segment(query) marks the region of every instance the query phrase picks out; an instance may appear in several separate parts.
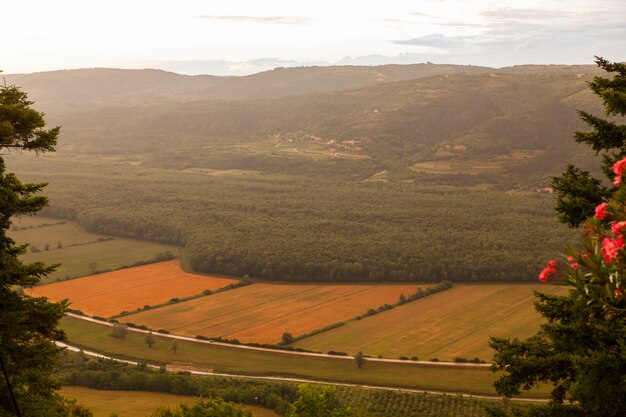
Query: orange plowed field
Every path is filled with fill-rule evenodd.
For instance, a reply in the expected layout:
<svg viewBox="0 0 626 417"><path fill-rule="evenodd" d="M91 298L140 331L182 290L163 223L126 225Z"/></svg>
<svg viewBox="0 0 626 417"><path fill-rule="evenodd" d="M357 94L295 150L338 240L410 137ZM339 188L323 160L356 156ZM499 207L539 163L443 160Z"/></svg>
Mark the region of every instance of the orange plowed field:
<svg viewBox="0 0 626 417"><path fill-rule="evenodd" d="M254 284L249 286L160 308L131 315L128 320L138 324L143 324L153 328L161 328L180 335L235 338L243 342L275 343L280 342L283 332L290 332L295 336L312 331L331 324L353 318L363 313L369 308L376 308L386 303L391 304L397 302L401 294L409 295L415 291L417 285L300 285Z"/></svg>
<svg viewBox="0 0 626 417"><path fill-rule="evenodd" d="M175 297L183 297L201 293L205 289L214 290L237 282L236 280L198 275L186 273L181 269L177 260L173 260L131 268L35 287L31 291L32 296L44 296L55 302L66 298L70 300L71 308L80 310L88 314L109 317L125 311L131 311L146 305L153 305L165 302Z"/></svg>

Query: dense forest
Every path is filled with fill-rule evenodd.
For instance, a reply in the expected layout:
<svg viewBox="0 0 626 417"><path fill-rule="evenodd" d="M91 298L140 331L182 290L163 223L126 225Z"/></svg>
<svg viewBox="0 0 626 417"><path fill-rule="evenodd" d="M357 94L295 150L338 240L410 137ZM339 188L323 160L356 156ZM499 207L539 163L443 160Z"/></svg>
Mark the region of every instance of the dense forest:
<svg viewBox="0 0 626 417"><path fill-rule="evenodd" d="M40 74L37 94L54 123L64 124L57 154L43 157L8 155L10 167L25 179L49 182L50 215L75 220L92 231L183 245L187 265L197 271L284 281L412 281L433 280L521 281L534 279L542 261L557 254L574 233L556 222L548 176L559 174L567 160L595 171L594 154L571 140L574 130L583 128L574 109L599 110L585 83L597 70L591 67L532 66L497 69L426 65L416 66L281 69L248 77L198 78L148 71L145 79L122 71L104 74L100 71L51 73L57 78L65 76L63 85L96 86L120 76L144 80L142 86L127 80L94 104L77 95L73 104L51 87L48 96ZM34 85L27 75L15 80ZM131 96L125 107L118 102Z"/></svg>

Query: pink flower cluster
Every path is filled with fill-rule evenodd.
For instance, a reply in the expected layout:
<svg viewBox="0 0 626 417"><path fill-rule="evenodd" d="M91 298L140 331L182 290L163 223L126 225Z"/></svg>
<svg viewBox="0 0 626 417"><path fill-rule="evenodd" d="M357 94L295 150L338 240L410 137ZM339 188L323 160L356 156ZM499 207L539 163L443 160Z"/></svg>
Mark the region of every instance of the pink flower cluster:
<svg viewBox="0 0 626 417"><path fill-rule="evenodd" d="M605 202L600 204L595 208L595 213L594 218L601 220L605 219L607 215L606 210L609 204Z"/></svg>
<svg viewBox="0 0 626 417"><path fill-rule="evenodd" d="M595 207L594 219L599 221L598 223L594 222L587 223L585 236L592 234L593 241L597 243L602 237L602 242L600 251L606 264L611 264L625 251L626 245L626 240L623 235L626 235L626 220L622 221L617 221L614 216L623 217L617 212L615 207L610 206L608 202L603 202ZM615 175L613 183L617 188L624 183L622 176L626 174L626 157L613 164L612 170ZM567 260L572 271L576 271L586 264L590 254L590 249L583 253L578 253L574 256L569 256ZM551 259L539 274L538 279L542 282L547 282L550 277L557 272L556 267L557 262ZM615 298L621 298L625 296L619 288L614 291ZM610 223L610 236L604 232L606 223Z"/></svg>
<svg viewBox="0 0 626 417"><path fill-rule="evenodd" d="M577 263L575 258L573 256L569 256L567 259L570 264L570 268L574 270L578 269L579 268L579 264Z"/></svg>
<svg viewBox="0 0 626 417"><path fill-rule="evenodd" d="M606 263L610 263L617 258L621 250L623 250L625 246L624 238L622 232L626 227L626 221L620 221L612 224L611 227L611 237L605 237L602 241L602 246L601 251L604 256L604 260ZM608 203L605 202L598 205L595 209L595 213L594 217L599 220L604 220L607 216L607 211ZM626 166L626 158L625 158L614 165L614 172L618 172L621 173ZM621 162L625 162L617 168L616 167ZM621 175L620 177L619 176L621 182Z"/></svg>
<svg viewBox="0 0 626 417"><path fill-rule="evenodd" d="M611 263L619 254L619 253L624 247L623 235L620 234L617 238L613 239L607 237L603 239L601 251L604 256L605 263Z"/></svg>
<svg viewBox="0 0 626 417"><path fill-rule="evenodd" d="M556 273L556 261L554 260L550 260L547 264L545 268L541 271L538 277L538 279L542 282L547 282L549 277L555 273Z"/></svg>
<svg viewBox="0 0 626 417"><path fill-rule="evenodd" d="M612 166L612 169L613 173L617 176L615 176L613 184L616 186L620 186L622 183L622 177L623 173L626 168L626 158L625 158L618 161Z"/></svg>

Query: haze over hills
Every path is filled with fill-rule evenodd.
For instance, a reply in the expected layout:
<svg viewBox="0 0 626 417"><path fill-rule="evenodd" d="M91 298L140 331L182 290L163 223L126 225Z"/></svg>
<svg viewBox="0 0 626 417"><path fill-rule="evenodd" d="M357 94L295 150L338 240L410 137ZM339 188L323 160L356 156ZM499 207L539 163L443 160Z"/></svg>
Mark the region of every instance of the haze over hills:
<svg viewBox="0 0 626 417"><path fill-rule="evenodd" d="M183 76L160 71L86 70L34 74L13 80L34 88L32 97L50 114L52 123L64 124L64 137L59 149L70 146L73 152L122 155L131 159L140 156L144 164L177 168L248 169L275 172L294 173L282 165L315 166L339 158L347 169L367 178L382 170L413 176L417 173L487 175L509 172L544 174L558 172L565 160L585 158L571 139L574 129L583 128L574 109L602 110L585 84L597 70L590 66L521 66L496 70L480 67L421 64L406 66L359 67L323 67L279 69L246 77ZM423 162L463 159L464 165L455 170L437 168ZM485 165L484 158L500 158L500 162L492 162Z"/></svg>
<svg viewBox="0 0 626 417"><path fill-rule="evenodd" d="M246 77L182 76L161 71L85 70L28 75L7 81L22 84L50 115L48 123L64 125L57 153L41 158L8 158L19 174L33 180L50 182L51 206L47 214L76 220L94 232L152 240L184 246L188 264L198 271L280 280L350 281L467 279L508 281L533 280L541 261L555 255L572 234L556 222L548 176L560 173L566 160L595 170L595 155L572 139L574 130L584 128L575 110L603 111L586 84L599 70L590 66L521 66L500 69L422 64L409 66L301 68L275 70ZM46 76L60 80L48 84Z"/></svg>
<svg viewBox="0 0 626 417"><path fill-rule="evenodd" d="M50 114L55 114L109 106L128 106L153 104L164 101L233 100L279 97L318 92L338 91L391 82L407 80L442 74L466 73L473 74L490 71L490 68L464 65L413 64L409 65L311 67L279 68L248 76L233 77L204 75L190 76L152 69L132 70L101 68L44 72L29 74L2 74L8 83L20 85Z"/></svg>

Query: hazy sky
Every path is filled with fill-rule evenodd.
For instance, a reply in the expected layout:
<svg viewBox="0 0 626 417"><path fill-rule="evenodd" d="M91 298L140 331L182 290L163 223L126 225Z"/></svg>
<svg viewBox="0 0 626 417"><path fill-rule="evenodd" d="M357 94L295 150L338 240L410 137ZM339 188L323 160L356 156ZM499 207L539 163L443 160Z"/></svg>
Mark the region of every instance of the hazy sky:
<svg viewBox="0 0 626 417"><path fill-rule="evenodd" d="M187 73L244 74L279 66L322 64L362 64L432 62L485 65L498 67L526 63L592 63L594 54L611 60L626 61L626 0L423 0L419 1L381 0L254 1L148 0L10 0L2 4L0 68L9 73L98 66L133 68L155 67Z"/></svg>

